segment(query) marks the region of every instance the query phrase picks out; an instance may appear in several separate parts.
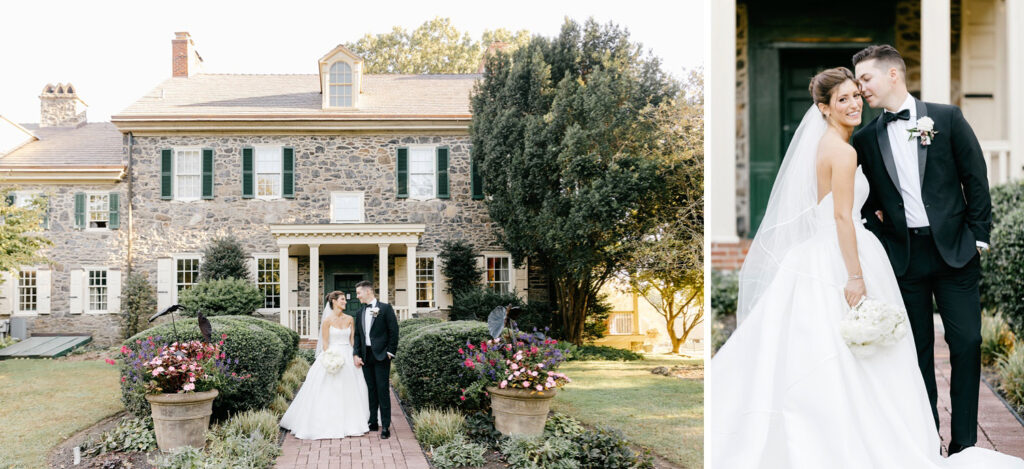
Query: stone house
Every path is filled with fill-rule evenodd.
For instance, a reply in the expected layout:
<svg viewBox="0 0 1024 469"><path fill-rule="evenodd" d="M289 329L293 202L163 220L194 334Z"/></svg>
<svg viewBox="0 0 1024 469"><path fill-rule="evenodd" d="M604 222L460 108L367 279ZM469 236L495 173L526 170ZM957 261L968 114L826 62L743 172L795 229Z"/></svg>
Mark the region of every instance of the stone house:
<svg viewBox="0 0 1024 469"><path fill-rule="evenodd" d="M870 44L888 43L900 50L907 63L907 80L910 93L921 100L958 105L977 134L985 154L991 186L1024 176L1024 91L1024 4L1014 0L871 0L858 3L854 9L835 4L801 0L778 0L768 1L730 0L711 3L711 43L718 47L708 54L706 137L710 185L709 212L713 214L708 226L713 269L738 269L765 210L773 182L791 136L811 101L807 88L810 78L819 70L840 65L850 67L852 54ZM864 122L876 117L878 111L865 107Z"/></svg>
<svg viewBox="0 0 1024 469"><path fill-rule="evenodd" d="M235 235L249 252L252 277L266 298L258 313L298 331L305 338L317 338L324 295L336 289L350 294L349 312L356 309L354 284L372 279L382 301L392 303L401 318L444 313L452 305L437 256L445 240L466 239L480 250L485 285L532 300L547 300L547 284L541 272L525 263L517 267L498 243L483 200L481 180L470 163L468 126L470 121L469 96L479 75L372 75L362 73L362 59L340 45L319 58L316 73L288 75L206 74L189 33L177 33L172 43L172 76L102 125L65 122L65 127L21 127L37 135L37 140L0 156L1 185L15 185L18 191L42 191L50 196L52 221L46 231L56 244L46 252L54 265L37 269L35 291L21 281L4 283L3 313L32 317L31 331L86 332L110 342L115 341L121 271L144 273L157 288L160 309L176 303L178 293L196 283L203 250L218 236ZM81 155L81 161L106 165L105 180L85 183L77 151L47 160L37 146L56 139L103 141L108 147ZM50 163L48 179L16 179L17 163L35 167ZM99 272L105 272L106 310L92 310ZM49 295L49 308L25 309L24 294L34 291L38 299ZM102 196L107 193L107 225L92 227ZM83 196L85 225L78 224L78 203ZM47 101L44 97L42 122L49 122Z"/></svg>

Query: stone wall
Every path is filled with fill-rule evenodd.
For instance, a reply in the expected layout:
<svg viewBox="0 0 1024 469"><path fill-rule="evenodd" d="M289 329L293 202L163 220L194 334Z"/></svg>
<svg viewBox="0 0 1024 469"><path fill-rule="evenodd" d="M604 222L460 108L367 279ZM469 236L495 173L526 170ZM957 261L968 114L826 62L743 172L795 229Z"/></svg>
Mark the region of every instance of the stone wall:
<svg viewBox="0 0 1024 469"><path fill-rule="evenodd" d="M737 33L736 42L736 125L736 219L738 236L745 236L750 232L749 201L749 125L750 121L749 108L749 72L748 43L749 33L747 9L747 4L736 4L737 17L736 22Z"/></svg>

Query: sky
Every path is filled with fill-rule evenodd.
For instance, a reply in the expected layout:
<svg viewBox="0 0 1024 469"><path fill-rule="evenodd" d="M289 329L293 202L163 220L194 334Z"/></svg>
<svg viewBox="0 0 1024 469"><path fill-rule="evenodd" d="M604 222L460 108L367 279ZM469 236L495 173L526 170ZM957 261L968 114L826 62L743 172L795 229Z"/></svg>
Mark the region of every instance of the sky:
<svg viewBox="0 0 1024 469"><path fill-rule="evenodd" d="M172 2L122 1L22 1L16 4L5 1L0 8L0 114L19 124L39 122L39 95L46 83L72 83L87 105L89 122L106 121L163 81L171 74L171 41L177 31L189 31L203 60L204 73L317 73L316 60L339 44L356 40L366 34L387 33L396 25L410 30L435 17L449 17L454 27L479 41L483 30L503 28L513 31L524 29L547 37L556 36L566 16L580 22L591 16L601 23L612 21L628 29L632 38L662 60L663 69L681 79L685 70L702 66L704 50L704 0L635 0L630 2L594 0L494 2L474 1L313 1L261 2L179 0Z"/></svg>

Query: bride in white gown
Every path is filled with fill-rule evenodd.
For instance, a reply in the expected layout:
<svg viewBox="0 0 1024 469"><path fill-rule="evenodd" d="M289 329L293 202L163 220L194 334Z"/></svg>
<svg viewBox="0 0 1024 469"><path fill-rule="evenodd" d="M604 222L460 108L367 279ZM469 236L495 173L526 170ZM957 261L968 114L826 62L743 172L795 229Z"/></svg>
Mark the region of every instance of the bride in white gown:
<svg viewBox="0 0 1024 469"><path fill-rule="evenodd" d="M335 373L329 372L326 363L328 354L318 353L308 372L304 382L280 422L280 426L291 431L298 439L328 439L362 435L368 432L369 408L367 388L362 371L353 362L353 350L354 320L343 312L346 304L345 294L336 290L328 295L327 300L330 309L325 311L321 331L321 341L324 350L338 351L344 363Z"/></svg>
<svg viewBox="0 0 1024 469"><path fill-rule="evenodd" d="M827 468L982 468L987 469L1024 468L1023 460L972 446L946 459L940 453L940 444L911 334L869 357L859 358L852 353L839 333L839 320L864 296L903 308L899 287L886 254L878 239L863 227L858 215L869 194L868 182L858 166L854 149L847 143L854 127L860 123L862 105L858 85L849 69L839 68L824 71L811 81L816 103L805 115L789 147L771 194L767 211L741 271L738 328L710 362L710 432L711 468L735 469L758 468L814 469Z"/></svg>

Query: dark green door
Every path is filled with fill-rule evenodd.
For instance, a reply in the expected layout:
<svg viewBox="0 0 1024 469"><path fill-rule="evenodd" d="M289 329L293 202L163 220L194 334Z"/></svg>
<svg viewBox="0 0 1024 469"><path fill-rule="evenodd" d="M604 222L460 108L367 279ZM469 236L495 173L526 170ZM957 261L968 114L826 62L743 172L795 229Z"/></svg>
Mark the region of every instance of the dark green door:
<svg viewBox="0 0 1024 469"><path fill-rule="evenodd" d="M338 290L346 294L347 302L345 313L354 316L356 315L362 306L356 296L356 284L365 279L363 274L334 274L334 282L335 290Z"/></svg>
<svg viewBox="0 0 1024 469"><path fill-rule="evenodd" d="M347 304L345 312L354 316L361 307L359 301L356 297L355 286L360 281L373 279L373 271L375 264L376 256L358 255L338 255L334 256L322 256L324 281L325 288L324 292L325 296L332 291L337 290L347 294Z"/></svg>

